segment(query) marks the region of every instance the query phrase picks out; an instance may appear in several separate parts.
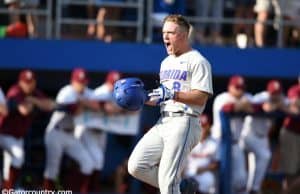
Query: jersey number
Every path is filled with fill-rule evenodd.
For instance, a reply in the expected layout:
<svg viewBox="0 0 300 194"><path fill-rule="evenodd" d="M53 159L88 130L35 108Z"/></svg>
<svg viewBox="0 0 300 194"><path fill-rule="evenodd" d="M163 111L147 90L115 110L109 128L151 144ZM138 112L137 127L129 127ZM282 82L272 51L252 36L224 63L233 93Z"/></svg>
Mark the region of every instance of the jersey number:
<svg viewBox="0 0 300 194"><path fill-rule="evenodd" d="M176 91L180 91L181 86L180 82L174 82L173 85L173 90Z"/></svg>

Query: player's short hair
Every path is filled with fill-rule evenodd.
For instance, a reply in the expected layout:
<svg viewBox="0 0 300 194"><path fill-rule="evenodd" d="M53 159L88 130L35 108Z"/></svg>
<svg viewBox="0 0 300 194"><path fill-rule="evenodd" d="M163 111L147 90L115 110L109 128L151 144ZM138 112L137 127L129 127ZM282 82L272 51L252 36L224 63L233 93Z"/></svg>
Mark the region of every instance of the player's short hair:
<svg viewBox="0 0 300 194"><path fill-rule="evenodd" d="M172 22L177 24L178 25L188 33L190 32L190 30L191 24L188 22L186 18L181 15L177 14L172 14L174 15L169 15L164 18L163 23L164 24L166 22Z"/></svg>

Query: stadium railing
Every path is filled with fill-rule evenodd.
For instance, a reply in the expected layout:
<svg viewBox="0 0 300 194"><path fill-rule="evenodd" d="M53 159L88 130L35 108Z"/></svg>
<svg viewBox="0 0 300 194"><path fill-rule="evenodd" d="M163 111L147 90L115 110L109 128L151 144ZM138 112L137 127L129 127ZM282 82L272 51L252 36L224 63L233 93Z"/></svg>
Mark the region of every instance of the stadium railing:
<svg viewBox="0 0 300 194"><path fill-rule="evenodd" d="M108 20L104 21L104 25L107 26L130 27L134 27L137 29L136 32L136 41L141 42L143 39L143 32L144 10L144 0L136 0L136 1L114 2L108 2L104 1L100 3L97 3L97 6L115 7L122 8L127 8L136 9L137 11L137 16L136 21L126 20L120 19L122 20ZM91 5L91 1L73 0L58 0L56 6L55 37L58 39L62 38L61 37L61 26L65 24L74 25L80 25L97 24L97 23L96 19L81 19L68 17L64 17L62 13L63 11L63 6L68 5L86 6Z"/></svg>

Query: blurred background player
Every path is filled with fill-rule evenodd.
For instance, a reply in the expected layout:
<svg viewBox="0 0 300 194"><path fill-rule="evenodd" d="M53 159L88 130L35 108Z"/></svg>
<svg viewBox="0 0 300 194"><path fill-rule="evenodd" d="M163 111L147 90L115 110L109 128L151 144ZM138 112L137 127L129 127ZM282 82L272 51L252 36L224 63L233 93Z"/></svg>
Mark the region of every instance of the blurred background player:
<svg viewBox="0 0 300 194"><path fill-rule="evenodd" d="M111 71L107 74L105 82L102 85L95 89L95 96L100 100L105 98L104 111L105 117L107 121L107 125L105 131L108 131L109 137L110 142L114 142L116 150L122 153L118 156L114 156L118 160L116 169L115 180L115 189L117 193L124 193L129 192L129 175L127 171L127 162L129 155L132 150L135 137L138 134L139 124L140 111L127 111L117 105L113 100L112 96L115 82L122 78L122 74L117 71Z"/></svg>
<svg viewBox="0 0 300 194"><path fill-rule="evenodd" d="M13 188L19 175L22 166L24 162L24 138L31 126L34 118L35 109L46 111L52 111L55 105L53 101L45 96L41 91L36 88L36 78L34 73L30 70L23 70L19 75L18 83L11 86L7 93L7 105L9 109L9 113L5 116L2 114L0 117L0 145L4 152L4 165L3 174L4 180L1 188L7 188L5 189Z"/></svg>
<svg viewBox="0 0 300 194"><path fill-rule="evenodd" d="M230 78L228 85L228 90L216 96L213 105L213 119L212 136L220 142L222 133L221 129L222 129L221 123L220 112L223 111L230 113L237 112L252 112L252 106L250 103L251 96L245 92L245 87L246 87L244 78L238 75L235 75ZM230 120L231 136L232 167L232 187L234 193L242 193L246 192L246 179L247 181L246 173L244 153L239 146L238 143L243 125L244 120L243 117L235 117Z"/></svg>
<svg viewBox="0 0 300 194"><path fill-rule="evenodd" d="M105 82L100 86L93 90L93 100L97 101L101 107L101 111L91 113L90 109L83 112L75 119L84 119L84 124L76 125L76 130L81 130L82 135L80 135L80 139L90 155L94 164L94 170L91 177L89 189L90 192L100 192L100 173L103 168L104 164L105 156L105 151L107 139L107 135L106 133L109 129L103 125L90 125L89 121L96 119L100 122L104 120L106 122L110 122L103 116L107 115L119 113L123 110L115 104L112 99L112 94L115 82L121 78L121 74L116 71L111 71L107 76ZM82 116L84 118L78 118ZM93 116L90 115L93 114Z"/></svg>
<svg viewBox="0 0 300 194"><path fill-rule="evenodd" d="M248 167L248 180L253 180L250 184L250 188L248 188L251 194L257 194L261 192L261 185L265 175L269 162L271 158L271 152L269 144L269 140L268 135L272 125L273 120L267 117L262 117L254 115L246 116L243 128L242 133L240 144L243 149L249 153L253 153L255 158L254 164L255 168L252 170ZM256 112L263 112L267 113L274 112L286 112L286 101L282 91L282 87L281 83L277 80L272 80L268 82L268 83L265 91L260 92L253 96L251 102L256 110ZM249 167L251 161L249 159Z"/></svg>
<svg viewBox="0 0 300 194"><path fill-rule="evenodd" d="M200 142L196 146L191 152L188 158L187 163L186 174L188 177L192 177L197 181L199 186L198 191L199 194L212 194L216 193L216 182L215 173L218 168L218 160L216 156L217 152L218 144L210 135L211 124L211 120L208 115L202 114L200 117L200 123L202 127L201 135L200 138Z"/></svg>
<svg viewBox="0 0 300 194"><path fill-rule="evenodd" d="M93 100L89 100L93 95L93 91L87 87L88 79L86 71L80 68L77 68L73 70L71 77L71 83L60 90L57 96L56 101L58 108L52 115L45 134L46 156L46 164L44 174L44 189L53 190L54 188L54 181L59 174L59 169L63 154L66 154L79 163L80 168L80 172L74 172L72 179L67 184L68 189L70 189L76 192L87 193L88 191L90 175L91 175L94 169L93 161L90 155L80 140L81 139L75 137L74 129L75 129L73 117L86 109L98 111L100 110L100 106L98 102Z"/></svg>
<svg viewBox="0 0 300 194"><path fill-rule="evenodd" d="M297 84L289 88L288 93L289 104L288 107L289 114L285 117L282 129L280 135L280 144L281 148L280 152L281 156L281 167L284 174L285 178L283 182L283 189L285 192L291 190L295 187L300 186L300 174L299 176L300 168L300 144L299 146L300 140L300 118L299 120L300 112L300 84Z"/></svg>

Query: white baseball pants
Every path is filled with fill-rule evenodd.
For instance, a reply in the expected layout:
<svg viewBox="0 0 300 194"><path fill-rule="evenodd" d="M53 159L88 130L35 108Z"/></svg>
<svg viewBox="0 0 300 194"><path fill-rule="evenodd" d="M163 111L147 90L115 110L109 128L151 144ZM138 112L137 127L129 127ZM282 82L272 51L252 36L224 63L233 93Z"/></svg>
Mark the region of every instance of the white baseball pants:
<svg viewBox="0 0 300 194"><path fill-rule="evenodd" d="M24 162L24 156L25 158L24 151L24 147L23 149L24 143L24 142L23 138L16 138L12 136L8 135L1 134L0 137L0 147L4 150L3 159L3 170L4 180L8 180L10 166L12 166L16 168L21 168Z"/></svg>
<svg viewBox="0 0 300 194"><path fill-rule="evenodd" d="M94 169L93 162L88 152L79 139L75 138L73 134L68 133L61 130L52 129L51 131L47 132L45 137L46 151L46 165L44 173L45 178L53 180L58 176L60 164L63 154L65 153L72 158L79 164L81 172L86 175L90 175Z"/></svg>
<svg viewBox="0 0 300 194"><path fill-rule="evenodd" d="M200 132L199 119L195 117L183 116L181 117L161 117L155 125L143 136L134 149L128 161L128 170L131 175L151 185L160 189L161 194L180 194L179 187L182 172L186 158L194 146L199 142L200 136Z"/></svg>

